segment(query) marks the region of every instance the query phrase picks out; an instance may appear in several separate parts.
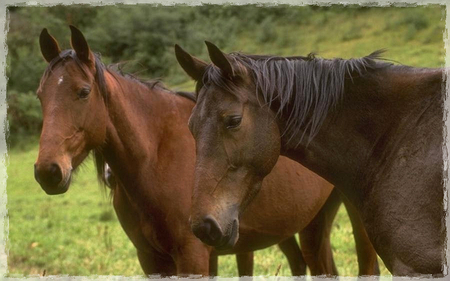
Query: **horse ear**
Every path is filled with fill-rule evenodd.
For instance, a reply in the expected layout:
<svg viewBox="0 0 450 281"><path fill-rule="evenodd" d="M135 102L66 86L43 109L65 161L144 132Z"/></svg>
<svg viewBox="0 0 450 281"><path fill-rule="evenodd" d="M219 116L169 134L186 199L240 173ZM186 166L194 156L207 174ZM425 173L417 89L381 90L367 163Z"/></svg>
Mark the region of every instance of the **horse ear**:
<svg viewBox="0 0 450 281"><path fill-rule="evenodd" d="M215 65L225 73L231 77L234 77L234 71L232 65L227 57L227 55L222 52L219 48L210 42L206 41L204 42L207 46L210 58L214 65Z"/></svg>
<svg viewBox="0 0 450 281"><path fill-rule="evenodd" d="M175 54L178 62L185 72L192 78L196 81L200 81L202 78L208 64L205 62L199 59L192 56L184 50L177 44L175 44Z"/></svg>
<svg viewBox="0 0 450 281"><path fill-rule="evenodd" d="M71 25L70 24L71 34L71 43L72 47L75 51L77 56L81 61L86 62L92 62L90 55L91 55L90 49L86 40L84 36L80 30L75 27Z"/></svg>
<svg viewBox="0 0 450 281"><path fill-rule="evenodd" d="M58 56L61 51L59 46L55 38L51 36L46 28L44 28L41 32L39 40L42 55L47 62L51 62L54 58Z"/></svg>

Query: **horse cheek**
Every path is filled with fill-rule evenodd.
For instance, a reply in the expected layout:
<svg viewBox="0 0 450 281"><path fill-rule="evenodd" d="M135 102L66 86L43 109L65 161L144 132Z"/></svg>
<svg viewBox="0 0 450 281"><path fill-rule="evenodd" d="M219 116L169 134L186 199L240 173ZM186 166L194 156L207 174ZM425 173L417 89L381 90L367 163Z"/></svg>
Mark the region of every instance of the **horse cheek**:
<svg viewBox="0 0 450 281"><path fill-rule="evenodd" d="M87 143L90 148L94 148L103 144L106 137L106 108L102 102L101 105L96 107L96 109L86 113L91 116L87 125L85 128L87 136Z"/></svg>
<svg viewBox="0 0 450 281"><path fill-rule="evenodd" d="M256 126L254 129L253 138L253 143L258 145L253 145L252 151L251 155L255 155L253 161L254 161L253 165L256 169L256 173L261 176L265 176L269 174L277 162L280 154L281 145L279 129L275 122L270 122L269 120L268 124L264 124L260 126Z"/></svg>

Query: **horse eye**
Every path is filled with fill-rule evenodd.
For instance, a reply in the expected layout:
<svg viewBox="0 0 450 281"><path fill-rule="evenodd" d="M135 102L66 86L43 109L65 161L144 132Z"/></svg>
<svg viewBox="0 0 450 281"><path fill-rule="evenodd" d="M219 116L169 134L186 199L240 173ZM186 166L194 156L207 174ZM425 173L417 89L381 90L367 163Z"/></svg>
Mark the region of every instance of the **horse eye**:
<svg viewBox="0 0 450 281"><path fill-rule="evenodd" d="M226 119L225 124L227 129L232 129L238 127L241 123L242 117L240 116L230 116L230 117Z"/></svg>
<svg viewBox="0 0 450 281"><path fill-rule="evenodd" d="M86 99L88 96L90 92L90 88L89 88L85 87L87 88L82 88L78 94L78 97L81 99Z"/></svg>

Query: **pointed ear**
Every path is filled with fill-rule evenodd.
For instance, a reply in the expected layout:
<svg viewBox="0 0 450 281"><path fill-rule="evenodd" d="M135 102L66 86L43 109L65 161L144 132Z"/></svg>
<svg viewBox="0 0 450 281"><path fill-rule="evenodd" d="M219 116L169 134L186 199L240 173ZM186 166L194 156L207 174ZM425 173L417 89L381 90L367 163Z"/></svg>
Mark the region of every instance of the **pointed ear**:
<svg viewBox="0 0 450 281"><path fill-rule="evenodd" d="M75 27L71 25L70 24L71 34L71 45L73 49L74 49L78 58L85 63L92 62L91 57L91 53L87 42L83 34Z"/></svg>
<svg viewBox="0 0 450 281"><path fill-rule="evenodd" d="M175 53L177 60L180 65L188 75L196 81L200 81L202 78L206 68L208 64L205 62L199 59L192 56L184 50L177 44L175 44Z"/></svg>
<svg viewBox="0 0 450 281"><path fill-rule="evenodd" d="M41 33L40 36L39 41L42 55L47 62L51 62L54 58L58 56L61 51L59 46L55 38L51 36L46 28L44 28Z"/></svg>
<svg viewBox="0 0 450 281"><path fill-rule="evenodd" d="M210 42L206 41L204 42L207 46L210 58L214 65L215 65L230 77L234 77L234 71L232 66L230 62L227 57L227 55L222 52L219 48Z"/></svg>

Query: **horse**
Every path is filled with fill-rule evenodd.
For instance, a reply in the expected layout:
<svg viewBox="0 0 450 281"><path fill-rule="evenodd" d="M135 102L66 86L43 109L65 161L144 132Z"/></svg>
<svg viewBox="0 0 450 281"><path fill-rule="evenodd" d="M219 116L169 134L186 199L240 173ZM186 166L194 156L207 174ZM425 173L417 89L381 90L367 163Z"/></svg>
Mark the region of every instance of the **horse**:
<svg viewBox="0 0 450 281"><path fill-rule="evenodd" d="M261 188L261 182L272 169L281 154L303 165L336 186L352 204L360 215L373 246L392 275L415 276L424 274L439 276L444 275L445 215L443 201L443 69L417 68L394 64L382 58L383 50L355 59L322 59L314 55L287 57L234 53L226 54L211 42L206 42L212 65L191 55L176 44L175 51L178 62L188 75L196 81L197 102L190 117L189 126L197 144L196 182L193 190L197 197L193 199L191 227L205 233L210 222L203 219L206 215L220 230L220 240L226 241L230 247L236 242L235 235L240 216ZM223 180L217 186L209 181L209 174L219 175ZM212 195L216 204L202 204ZM283 204L285 198L277 204Z"/></svg>
<svg viewBox="0 0 450 281"><path fill-rule="evenodd" d="M329 242L329 233L333 216L337 210L336 198L333 186L310 171L287 158L280 159L278 166L265 181L265 192L260 193L252 204L241 224L241 233L239 241L233 249L219 249L203 244L190 230L189 217L194 184L195 144L187 125L195 98L189 94L172 92L156 81L141 81L133 77L120 74L106 67L97 55L92 52L83 34L76 28L70 25L72 49L61 51L57 42L45 28L40 34L40 44L42 55L49 64L41 79L37 95L41 103L43 115L43 124L35 170L35 178L48 195L65 193L69 188L73 171L93 152L98 176L101 180L105 178L105 165L108 164L114 176L113 205L123 229L135 247L140 264L146 275L161 274L161 276L216 275L218 254L237 254L238 266L240 275L252 275L252 252L278 243L290 262L293 275L305 275L305 261L294 237L296 233L302 231L302 247L313 274L336 274ZM377 271L376 255L366 237L364 228L355 228L363 242L359 248L367 261L366 272ZM288 196L294 199L281 205L275 203ZM203 239L215 239L213 233ZM354 221L361 226L358 216ZM301 189L292 187L301 184Z"/></svg>

